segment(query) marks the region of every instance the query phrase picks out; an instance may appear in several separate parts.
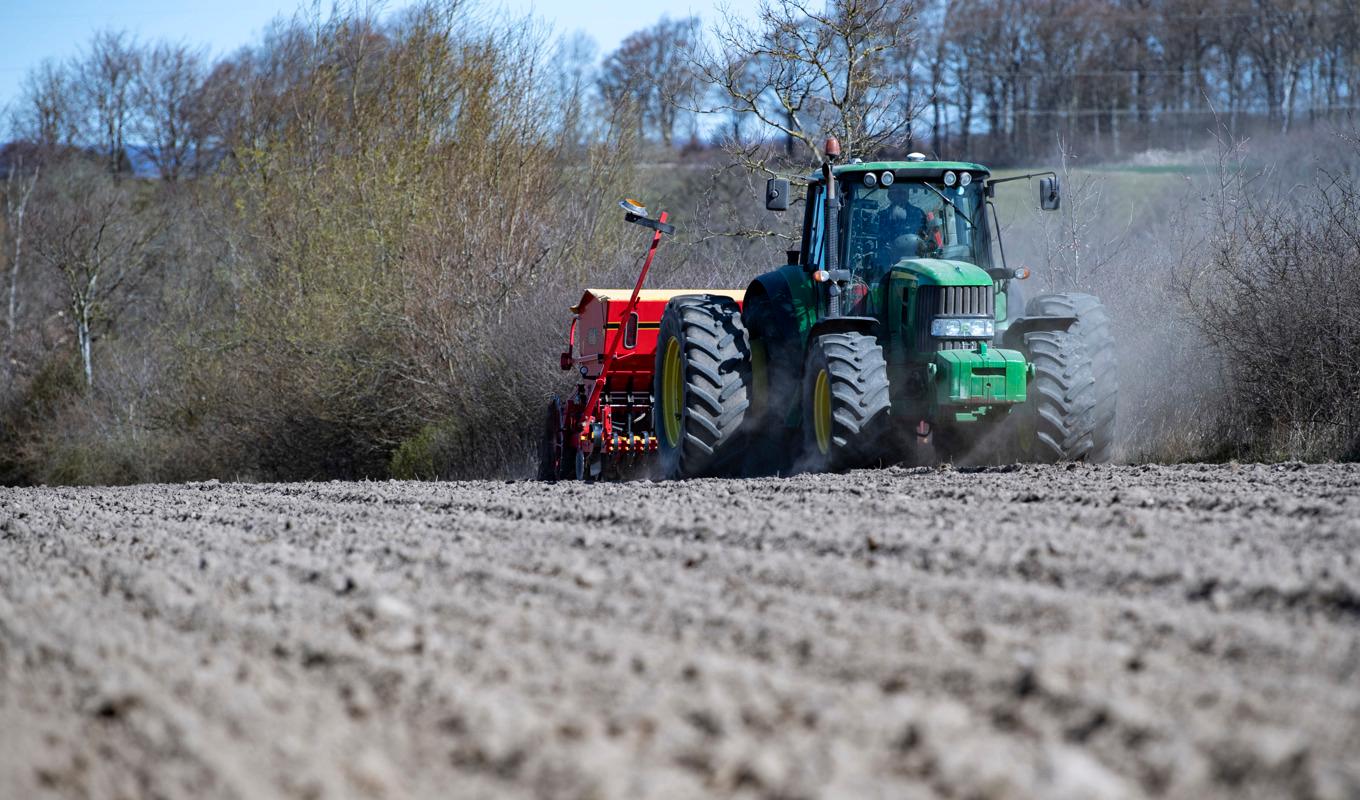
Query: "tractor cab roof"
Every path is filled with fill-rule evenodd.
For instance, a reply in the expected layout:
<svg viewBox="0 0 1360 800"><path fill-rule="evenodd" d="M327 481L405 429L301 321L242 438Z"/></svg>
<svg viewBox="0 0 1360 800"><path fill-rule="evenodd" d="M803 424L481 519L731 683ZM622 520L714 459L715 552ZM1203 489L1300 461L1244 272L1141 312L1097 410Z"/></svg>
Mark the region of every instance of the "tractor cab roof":
<svg viewBox="0 0 1360 800"><path fill-rule="evenodd" d="M991 173L987 167L971 162L945 161L873 161L838 165L832 170L837 176L844 175L891 170L897 179L927 178L940 178L948 171L976 173L979 178L987 177ZM811 183L820 183L822 174L818 171L810 174L805 178Z"/></svg>

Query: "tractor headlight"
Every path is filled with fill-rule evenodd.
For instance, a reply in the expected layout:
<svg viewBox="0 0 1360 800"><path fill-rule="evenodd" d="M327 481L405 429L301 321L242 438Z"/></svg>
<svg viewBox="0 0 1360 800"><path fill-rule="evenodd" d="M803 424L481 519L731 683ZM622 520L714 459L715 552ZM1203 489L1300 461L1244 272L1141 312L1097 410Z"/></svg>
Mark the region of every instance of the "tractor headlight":
<svg viewBox="0 0 1360 800"><path fill-rule="evenodd" d="M932 319L930 331L932 337L942 338L990 339L995 335L995 321L989 318L945 317Z"/></svg>

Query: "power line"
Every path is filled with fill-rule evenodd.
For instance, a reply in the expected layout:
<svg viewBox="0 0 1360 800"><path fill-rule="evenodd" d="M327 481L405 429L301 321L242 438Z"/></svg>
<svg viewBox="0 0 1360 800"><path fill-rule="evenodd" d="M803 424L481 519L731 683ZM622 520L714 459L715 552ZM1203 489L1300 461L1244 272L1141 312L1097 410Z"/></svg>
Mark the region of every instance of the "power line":
<svg viewBox="0 0 1360 800"><path fill-rule="evenodd" d="M1057 70L1053 72L1014 72L1002 69L973 68L968 67L965 72L986 77L1004 77L1030 79L1046 79L1080 77L1129 77L1133 76L1154 77L1189 77L1198 75L1211 76L1217 72L1222 72L1221 68L1213 68L1201 69L1198 73L1190 69L1181 70L1173 69L1150 70L1134 68L1098 70ZM1360 70L1355 71L1360 75Z"/></svg>
<svg viewBox="0 0 1360 800"><path fill-rule="evenodd" d="M1151 10L1143 11L1116 9L1101 9L1078 14L1057 15L1041 14L1030 15L1042 20L1079 18L1091 20L1121 19L1142 22L1222 21L1291 18L1303 17L1318 21L1335 20L1350 20L1354 15L1347 11L1283 10L1260 12L1230 12L1210 14L1168 14ZM989 16L986 11L973 17L985 19ZM1025 16L1021 14L1004 14L1008 17Z"/></svg>
<svg viewBox="0 0 1360 800"><path fill-rule="evenodd" d="M1017 109L999 114L1000 117L1013 116L1078 116L1093 115L1116 116L1146 116L1150 118L1162 116L1225 116L1227 112L1214 110L1209 108L1195 109L1150 109L1124 108L1081 108L1077 109ZM1289 112L1296 116L1303 114L1327 114L1341 112L1360 111L1360 104L1342 104L1344 105L1295 107ZM1237 113L1259 113L1266 109L1258 108L1239 109ZM979 116L989 116L984 113Z"/></svg>

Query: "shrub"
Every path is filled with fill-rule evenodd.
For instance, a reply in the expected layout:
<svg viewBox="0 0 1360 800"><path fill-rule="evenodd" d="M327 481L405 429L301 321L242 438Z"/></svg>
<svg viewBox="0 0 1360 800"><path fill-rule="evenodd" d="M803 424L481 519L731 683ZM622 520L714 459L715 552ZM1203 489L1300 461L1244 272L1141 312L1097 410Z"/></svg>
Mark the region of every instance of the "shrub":
<svg viewBox="0 0 1360 800"><path fill-rule="evenodd" d="M1216 201L1218 213L1205 267L1191 277L1189 294L1198 324L1217 356L1227 382L1223 426L1225 443L1244 457L1273 459L1360 459L1360 274L1360 189L1352 182L1355 176L1343 167L1320 168L1304 183L1282 180L1272 171L1247 172L1239 167L1222 172Z"/></svg>

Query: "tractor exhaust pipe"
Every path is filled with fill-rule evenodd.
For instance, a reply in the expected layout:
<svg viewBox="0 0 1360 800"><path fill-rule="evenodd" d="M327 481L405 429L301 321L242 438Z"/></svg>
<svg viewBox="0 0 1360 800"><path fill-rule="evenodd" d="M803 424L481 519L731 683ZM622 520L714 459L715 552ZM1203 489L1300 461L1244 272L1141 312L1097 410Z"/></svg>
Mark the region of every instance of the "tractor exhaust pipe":
<svg viewBox="0 0 1360 800"><path fill-rule="evenodd" d="M828 294L827 309L827 317L841 317L839 276L840 272L839 255L839 203L833 173L833 162L840 154L840 146L837 139L831 137L826 140L824 148L825 156L822 167L825 190L824 217L826 221L826 232L825 236L827 269L831 276L830 280L826 281Z"/></svg>

